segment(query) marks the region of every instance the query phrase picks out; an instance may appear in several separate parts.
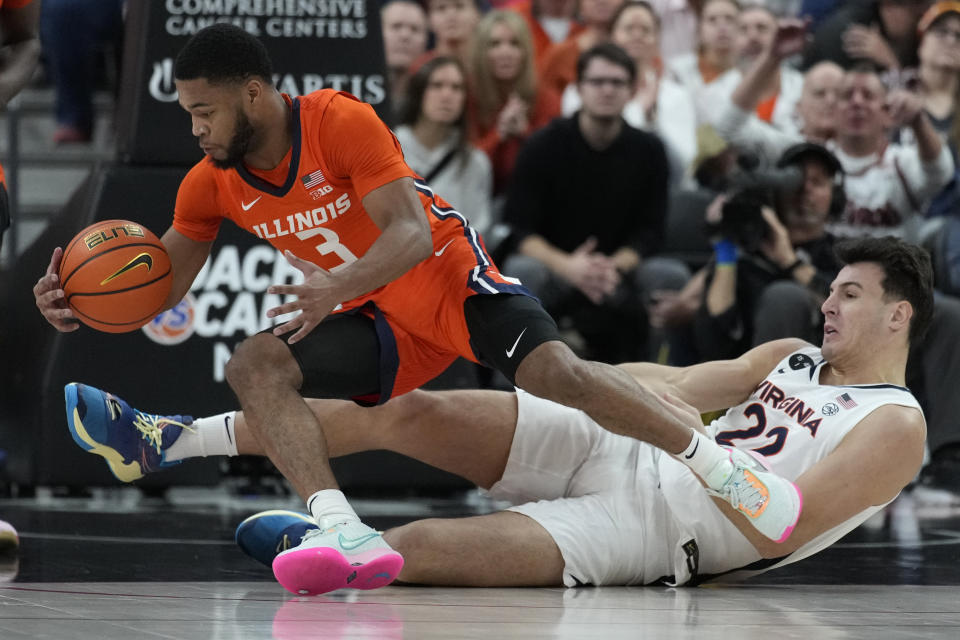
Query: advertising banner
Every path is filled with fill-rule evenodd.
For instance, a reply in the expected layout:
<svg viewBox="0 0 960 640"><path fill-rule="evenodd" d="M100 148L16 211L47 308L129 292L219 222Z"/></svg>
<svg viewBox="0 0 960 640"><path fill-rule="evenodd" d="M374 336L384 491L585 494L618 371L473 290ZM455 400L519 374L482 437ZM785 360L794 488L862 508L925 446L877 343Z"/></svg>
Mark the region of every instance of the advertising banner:
<svg viewBox="0 0 960 640"><path fill-rule="evenodd" d="M121 161L137 164L162 165L191 165L202 155L191 133L189 117L180 106L173 77L176 54L197 30L218 22L231 22L259 38L266 45L274 65L274 82L280 91L296 97L323 88L347 91L373 106L383 118L389 107L385 77L385 65L378 4L369 0L128 0L120 100L118 108L118 147Z"/></svg>

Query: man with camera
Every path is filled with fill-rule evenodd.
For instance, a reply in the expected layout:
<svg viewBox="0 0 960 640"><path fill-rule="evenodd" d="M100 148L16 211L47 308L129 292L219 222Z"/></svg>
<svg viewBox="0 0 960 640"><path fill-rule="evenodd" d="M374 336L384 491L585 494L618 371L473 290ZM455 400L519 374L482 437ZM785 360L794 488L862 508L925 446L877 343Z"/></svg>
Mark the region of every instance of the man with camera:
<svg viewBox="0 0 960 640"><path fill-rule="evenodd" d="M827 222L843 208L842 169L838 160L825 147L812 143L801 143L788 148L777 162L777 171L748 173L732 180L730 193L717 198L708 210L707 219L714 231L715 258L707 268L707 284L703 301L693 324L698 354L707 360L735 358L757 344L783 337L798 337L817 344L822 323L819 307L829 294L830 283L841 268L833 252L834 238L826 229Z"/></svg>

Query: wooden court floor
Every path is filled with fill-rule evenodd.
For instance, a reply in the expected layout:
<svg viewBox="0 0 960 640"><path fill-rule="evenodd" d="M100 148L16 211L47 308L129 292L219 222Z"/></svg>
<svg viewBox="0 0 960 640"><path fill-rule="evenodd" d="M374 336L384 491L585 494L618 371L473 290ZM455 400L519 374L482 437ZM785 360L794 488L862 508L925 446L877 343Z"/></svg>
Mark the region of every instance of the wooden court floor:
<svg viewBox="0 0 960 640"><path fill-rule="evenodd" d="M233 526L249 513L270 507L296 508L296 502L265 504L213 496L165 501L138 500L127 493L89 499L38 499L0 502L0 517L14 523L23 534L20 556L0 564L0 639L207 639L426 638L689 638L693 639L960 638L960 505L905 493L889 510L817 557L742 583L673 589L658 587L550 589L461 589L393 586L372 592L344 591L309 598L293 597L273 581L270 571L245 557L232 542ZM358 511L374 526L388 527L415 517L468 515L489 508L471 499L441 501L360 501Z"/></svg>

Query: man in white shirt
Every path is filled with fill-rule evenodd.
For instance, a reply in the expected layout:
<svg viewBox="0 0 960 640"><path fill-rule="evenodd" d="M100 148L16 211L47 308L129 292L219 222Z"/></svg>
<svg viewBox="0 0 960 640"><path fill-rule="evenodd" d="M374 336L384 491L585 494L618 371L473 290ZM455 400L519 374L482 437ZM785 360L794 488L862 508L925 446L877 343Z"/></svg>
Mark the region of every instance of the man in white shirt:
<svg viewBox="0 0 960 640"><path fill-rule="evenodd" d="M740 12L737 22L736 46L738 53L737 66L723 74L703 89L697 99L698 115L701 121L717 127L719 114L717 106L728 101L744 76L773 44L778 25L777 19L771 11L762 5L749 5ZM787 134L795 135L799 129L795 108L803 87L803 76L793 68L783 64L781 59L778 64L765 68L766 74L755 79L758 91L756 102L750 110L758 119Z"/></svg>

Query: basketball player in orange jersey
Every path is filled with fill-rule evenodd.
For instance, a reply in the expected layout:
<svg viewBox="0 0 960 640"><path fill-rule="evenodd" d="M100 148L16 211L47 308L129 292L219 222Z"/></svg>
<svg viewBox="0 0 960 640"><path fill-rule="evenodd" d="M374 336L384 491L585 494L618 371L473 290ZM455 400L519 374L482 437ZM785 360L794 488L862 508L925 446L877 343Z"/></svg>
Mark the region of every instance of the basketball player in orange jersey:
<svg viewBox="0 0 960 640"><path fill-rule="evenodd" d="M469 223L406 167L398 142L369 106L346 94L324 89L296 99L278 93L271 83L272 67L263 44L239 28L219 23L196 34L179 54L174 69L180 104L191 116L193 132L206 156L190 171L180 186L172 226L162 237L173 264L174 283L167 307L180 301L206 260L224 217L268 241L305 275L303 285L272 285L268 292L296 298L267 312L269 317L298 311L293 319L241 342L226 368L226 378L240 401L250 433L304 499L321 529L275 559L274 572L280 582L294 593L320 593L343 587L374 588L391 582L402 566L402 558L372 529L362 524L340 491L328 463L322 427L303 397L342 398L372 405L413 390L440 373L459 355L495 367L526 392L582 410L609 431L641 439L681 458L709 487L733 501L751 524L774 541L785 541L800 515L801 496L793 483L767 472L748 454L720 446L682 421L662 401L619 368L578 359L559 338L555 323L518 281L499 274ZM223 437L223 420L193 426L164 418L137 424L143 439L137 442L123 429L86 430L82 418L92 401L68 390L68 409L81 418L71 425L75 441L106 458L117 477L129 480L168 462L166 452L179 444L178 458L190 453L183 443ZM65 306L55 271L61 255L59 247L35 289L36 302L47 320L62 332L76 328L75 318ZM619 112L599 118L589 126L615 126ZM130 419L136 415L102 403Z"/></svg>

